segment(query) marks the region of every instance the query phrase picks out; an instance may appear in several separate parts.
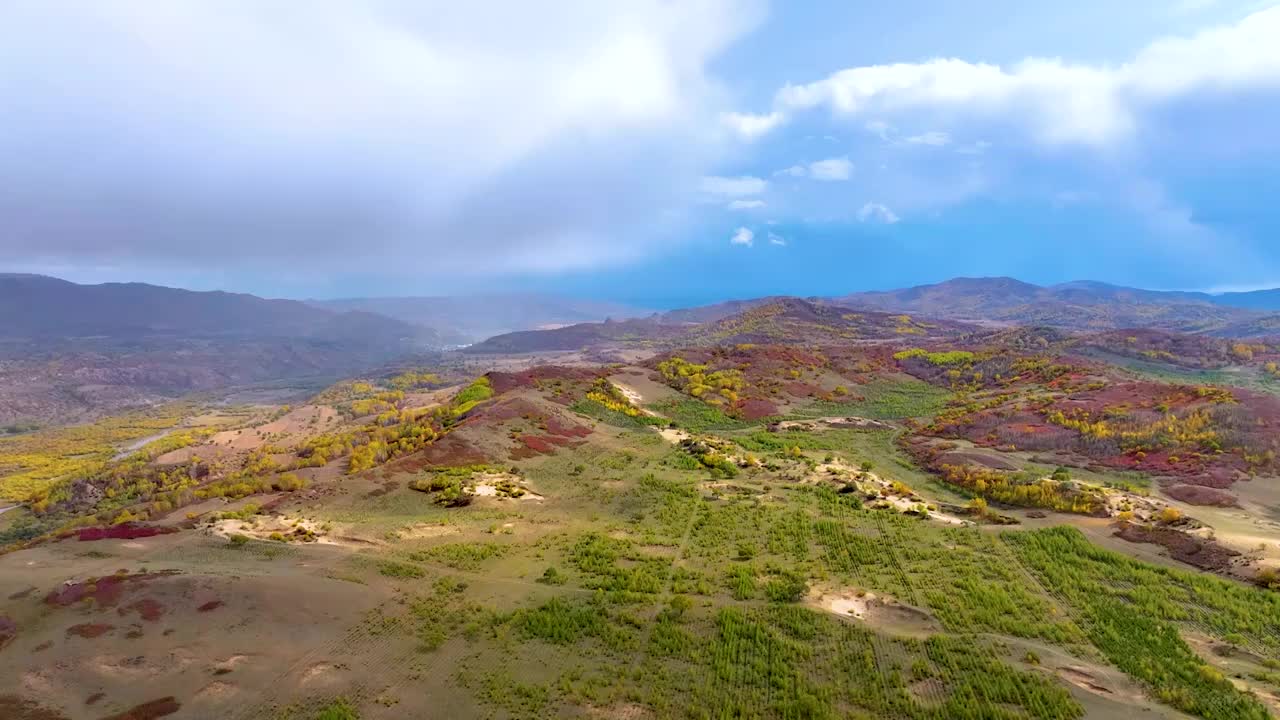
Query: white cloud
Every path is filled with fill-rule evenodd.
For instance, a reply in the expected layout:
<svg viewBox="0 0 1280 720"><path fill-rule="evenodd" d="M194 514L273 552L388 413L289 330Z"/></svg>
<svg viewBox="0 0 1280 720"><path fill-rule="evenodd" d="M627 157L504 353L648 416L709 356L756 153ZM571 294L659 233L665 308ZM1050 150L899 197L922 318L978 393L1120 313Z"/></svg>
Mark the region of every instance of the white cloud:
<svg viewBox="0 0 1280 720"><path fill-rule="evenodd" d="M1047 144L1103 145L1130 136L1140 124L1141 113L1148 107L1199 91L1280 87L1280 6L1249 15L1235 24L1208 29L1186 38L1166 38L1149 44L1126 63L1116 66L1073 64L1057 59L1032 57L1007 67L943 57L922 62L853 67L813 83L784 86L776 95L773 108L767 113L769 130L796 114L822 108L844 117L877 117L866 125L874 132L887 132L882 116L912 112L945 113L949 116L1010 119L1022 125L1033 137ZM741 115L740 122L748 123L751 116Z"/></svg>
<svg viewBox="0 0 1280 720"><path fill-rule="evenodd" d="M848 180L853 170L853 166L847 155L818 161L811 163L808 168L809 174L813 179L824 181L839 181Z"/></svg>
<svg viewBox="0 0 1280 720"><path fill-rule="evenodd" d="M737 197L757 195L765 191L768 184L765 180L752 176L727 177L713 176L707 176L702 178L700 185L701 192L707 195L723 197Z"/></svg>
<svg viewBox="0 0 1280 720"><path fill-rule="evenodd" d="M721 114L721 122L727 127L745 140L753 140L767 133L785 121L784 117L781 113L773 112L763 115L755 115L748 113L728 112Z"/></svg>
<svg viewBox="0 0 1280 720"><path fill-rule="evenodd" d="M918 135L910 136L904 139L905 143L916 145L923 145L937 147L945 146L951 143L951 138L949 133L938 131L930 131Z"/></svg>
<svg viewBox="0 0 1280 720"><path fill-rule="evenodd" d="M762 17L753 0L651 0L446 3L397 0L276 3L187 0L180 2L0 2L0 153L6 169L0 180L1 264L40 261L50 264L240 268L291 265L377 273L553 271L632 259L679 233L665 224L689 203L688 189L719 160L720 148L708 131L725 108L709 63Z"/></svg>
<svg viewBox="0 0 1280 720"><path fill-rule="evenodd" d="M757 209L765 207L766 203L761 200L735 200L727 204L726 207L731 210L746 210Z"/></svg>
<svg viewBox="0 0 1280 720"><path fill-rule="evenodd" d="M769 244L777 246L786 246L787 244L786 240L782 237L772 232L768 232L767 236Z"/></svg>
<svg viewBox="0 0 1280 720"><path fill-rule="evenodd" d="M734 245L740 245L748 247L753 246L754 234L751 230L745 227L739 227L735 232L730 239L730 243Z"/></svg>
<svg viewBox="0 0 1280 720"><path fill-rule="evenodd" d="M868 202L859 211L857 215L859 222L877 222L885 224L896 224L900 219L891 209L880 203Z"/></svg>
<svg viewBox="0 0 1280 720"><path fill-rule="evenodd" d="M815 180L826 181L839 181L848 180L852 174L854 168L852 163L847 156L840 156L812 162L806 165L797 164L774 172L774 176L803 177L809 177Z"/></svg>

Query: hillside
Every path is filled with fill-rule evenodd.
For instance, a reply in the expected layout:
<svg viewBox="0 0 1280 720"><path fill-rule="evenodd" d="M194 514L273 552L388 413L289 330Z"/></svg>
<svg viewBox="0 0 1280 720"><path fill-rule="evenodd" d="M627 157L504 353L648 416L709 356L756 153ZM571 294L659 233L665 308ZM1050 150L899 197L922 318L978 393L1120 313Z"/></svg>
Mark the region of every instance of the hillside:
<svg viewBox="0 0 1280 720"><path fill-rule="evenodd" d="M284 338L393 344L408 341L425 344L435 344L434 332L368 312L335 312L318 309L294 300L269 300L250 295L217 291L200 292L136 283L114 283L83 285L45 276L0 274L0 340L109 337L121 343L151 337Z"/></svg>
<svg viewBox="0 0 1280 720"><path fill-rule="evenodd" d="M917 336L954 335L975 330L975 326L953 321L922 321L906 315L869 311L860 311L794 298L769 298L754 302L736 302L671 312L640 319L601 323L587 323L549 330L512 333L491 338L465 350L474 354L561 351L608 346L656 349L701 344L726 344L768 342L814 343L887 339Z"/></svg>
<svg viewBox="0 0 1280 720"><path fill-rule="evenodd" d="M70 422L92 417L101 412L189 393L302 377L334 379L402 355L436 347L440 342L435 332L371 313L325 311L299 302L220 292L197 292L136 283L81 285L45 276L0 275L0 424Z"/></svg>
<svg viewBox="0 0 1280 720"><path fill-rule="evenodd" d="M0 440L0 493L28 503L0 517L0 573L21 579L0 601L0 678L45 677L47 684L0 682L0 711L57 720L164 716L318 718L688 717L690 707L764 719L864 717L1050 719L1149 717L1264 720L1280 706L1280 606L1277 533L1265 510L1273 495L1280 399L1234 389L1135 379L1122 368L1069 356L1079 339L1044 329L965 330L954 338L897 316L781 299L707 324L671 327L702 338L635 364L537 366L467 376L429 369L343 380L295 406L234 408L176 405ZM1171 356L1212 354L1220 340L1154 334L1100 338Z"/></svg>

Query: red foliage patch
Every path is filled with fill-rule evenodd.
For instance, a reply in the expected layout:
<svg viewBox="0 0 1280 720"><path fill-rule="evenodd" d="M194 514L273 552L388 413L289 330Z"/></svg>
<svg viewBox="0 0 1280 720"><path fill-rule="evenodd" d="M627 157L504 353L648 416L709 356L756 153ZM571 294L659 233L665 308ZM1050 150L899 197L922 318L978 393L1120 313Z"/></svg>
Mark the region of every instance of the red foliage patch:
<svg viewBox="0 0 1280 720"><path fill-rule="evenodd" d="M491 372L488 376L493 390L497 395L522 387L534 387L543 382L559 380L564 381L592 381L599 375L598 371L589 368L543 365L519 372Z"/></svg>
<svg viewBox="0 0 1280 720"><path fill-rule="evenodd" d="M211 611L221 607L224 603L220 600L211 600L197 607L197 611L202 613Z"/></svg>
<svg viewBox="0 0 1280 720"><path fill-rule="evenodd" d="M62 537L69 537L73 534L81 541L94 541L108 539L133 539L149 537L177 532L176 528L140 525L133 523L123 523L123 524L104 527L94 527L81 529Z"/></svg>
<svg viewBox="0 0 1280 720"><path fill-rule="evenodd" d="M522 447L518 447L509 454L514 459L525 459L540 455L546 455L553 454L558 446L566 446L575 447L582 442L574 442L571 438L559 436L540 436L524 434L518 436L517 440L522 443Z"/></svg>
<svg viewBox="0 0 1280 720"><path fill-rule="evenodd" d="M178 574L178 571L164 571L159 573L119 574L94 578L76 583L68 583L49 593L45 599L46 604L61 607L69 606L91 597L100 608L114 606L119 600L127 584L147 581L160 577Z"/></svg>
<svg viewBox="0 0 1280 720"><path fill-rule="evenodd" d="M170 696L144 703L122 713L105 718L102 720L151 720L173 714L179 710L181 706L174 697Z"/></svg>
<svg viewBox="0 0 1280 720"><path fill-rule="evenodd" d="M158 621L163 614L165 609L161 603L152 598L142 598L128 606L119 609L117 613L121 616L125 616L132 611L136 611L143 620L149 622L153 622Z"/></svg>
<svg viewBox="0 0 1280 720"><path fill-rule="evenodd" d="M813 397L822 393L823 391L820 387L800 382L788 382L783 387L784 391L795 397Z"/></svg>
<svg viewBox="0 0 1280 720"><path fill-rule="evenodd" d="M413 454L391 462L387 467L396 471L415 473L430 467L450 467L483 464L488 462L488 457L458 434L466 430L462 429L453 432Z"/></svg>
<svg viewBox="0 0 1280 720"><path fill-rule="evenodd" d="M584 438L591 434L592 430L586 426L573 423L566 423L554 416L548 418L545 422L546 432L551 435L566 437Z"/></svg>
<svg viewBox="0 0 1280 720"><path fill-rule="evenodd" d="M525 447L535 452L542 454L550 454L555 452L555 448L552 438L548 437L529 435L526 434L519 437L519 441L523 443Z"/></svg>
<svg viewBox="0 0 1280 720"><path fill-rule="evenodd" d="M778 414L778 408L772 402L762 399L750 399L741 402L737 408L737 415L746 420L757 420L766 417L773 416Z"/></svg>
<svg viewBox="0 0 1280 720"><path fill-rule="evenodd" d="M496 426L510 420L521 418L541 420L543 415L540 407L527 399L521 398L504 398L474 411L469 417L470 423L486 426Z"/></svg>
<svg viewBox="0 0 1280 720"><path fill-rule="evenodd" d="M67 628L66 633L67 637L76 636L83 638L90 639L98 637L114 629L114 625L98 623L85 623L71 626Z"/></svg>

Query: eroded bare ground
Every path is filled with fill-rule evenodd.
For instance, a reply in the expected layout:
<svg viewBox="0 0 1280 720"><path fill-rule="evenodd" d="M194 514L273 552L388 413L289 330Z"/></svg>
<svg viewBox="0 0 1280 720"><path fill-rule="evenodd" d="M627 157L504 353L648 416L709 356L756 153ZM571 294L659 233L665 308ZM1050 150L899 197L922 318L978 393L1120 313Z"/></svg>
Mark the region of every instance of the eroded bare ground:
<svg viewBox="0 0 1280 720"><path fill-rule="evenodd" d="M29 586L1 601L4 611L18 627L17 635L0 655L0 694L19 696L67 718L103 718L171 695L182 706L180 717L233 717L236 710L270 698L304 695L327 674L314 668L332 667L331 677L350 684L377 670L352 663L346 651L367 612L389 597L385 589L327 577L339 556L325 548L292 548L273 557L273 548L232 548L223 540L187 533L134 540L95 542L92 557L82 545L55 544L0 557L0 577L22 577Z"/></svg>
<svg viewBox="0 0 1280 720"><path fill-rule="evenodd" d="M805 604L836 616L862 623L878 632L894 635L923 638L942 630L941 624L927 611L905 604L894 598L861 589L818 585L810 589L804 600Z"/></svg>
<svg viewBox="0 0 1280 720"><path fill-rule="evenodd" d="M1134 717L1189 720L1190 716L1151 700L1146 689L1120 671L1095 658L1083 657L1066 652L1062 648L1028 639L1001 637L1000 642L1006 647L1010 660L1029 670L1045 673L1058 679L1070 688L1073 696L1085 709L1087 718L1094 720L1128 720Z"/></svg>

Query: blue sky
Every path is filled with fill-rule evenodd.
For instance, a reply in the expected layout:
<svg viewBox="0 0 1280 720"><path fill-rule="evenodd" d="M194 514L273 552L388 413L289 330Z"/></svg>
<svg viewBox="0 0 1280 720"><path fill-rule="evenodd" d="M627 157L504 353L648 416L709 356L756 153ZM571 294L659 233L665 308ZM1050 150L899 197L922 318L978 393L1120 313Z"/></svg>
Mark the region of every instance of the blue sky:
<svg viewBox="0 0 1280 720"><path fill-rule="evenodd" d="M778 2L727 0L510 3L315 2L304 15L283 5L185 0L163 5L137 0L95 6L52 0L0 6L0 201L0 269L46 272L81 281L131 280L299 297L441 294L509 289L550 291L664 307L767 294L824 295L937 281L957 275L1011 275L1042 284L1084 278L1156 288L1233 289L1280 286L1280 42L1280 4L1253 0L1022 1Z"/></svg>

